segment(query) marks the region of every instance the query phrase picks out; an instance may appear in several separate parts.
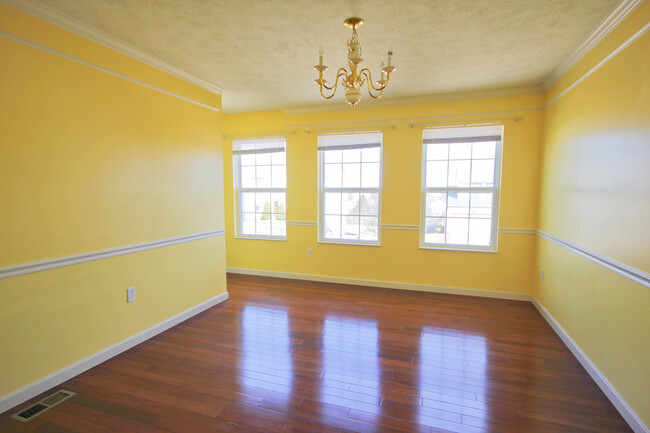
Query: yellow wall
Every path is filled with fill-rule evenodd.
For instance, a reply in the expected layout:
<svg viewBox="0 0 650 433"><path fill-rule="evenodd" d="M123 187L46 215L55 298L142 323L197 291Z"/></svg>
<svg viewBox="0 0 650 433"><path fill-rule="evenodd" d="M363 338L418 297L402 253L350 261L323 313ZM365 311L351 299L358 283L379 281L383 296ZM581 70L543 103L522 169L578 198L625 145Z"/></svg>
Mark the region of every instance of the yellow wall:
<svg viewBox="0 0 650 433"><path fill-rule="evenodd" d="M539 229L646 272L650 272L650 91L650 30L547 108L544 119L544 146L541 182ZM544 239L539 239L537 276L540 268L545 268L545 281L537 280L535 295L647 425L650 425L650 406L647 401L650 388L650 289L628 279ZM644 2L600 44L547 93L547 100L551 101L571 84L647 23L650 18L650 2Z"/></svg>
<svg viewBox="0 0 650 433"><path fill-rule="evenodd" d="M232 136L288 131L287 126L417 117L459 115L430 121L454 122L522 116L522 121L505 120L500 221L500 228L532 228L536 224L539 155L541 147L542 112L533 110L543 105L543 95L527 95L504 98L446 102L407 106L350 110L334 112L286 115L280 111L224 116L224 165L228 263L229 267L325 276L526 293L532 288L530 278L534 265L534 235L524 234L499 234L498 253L450 251L419 249L418 231L382 229L380 247L317 243L317 228L312 226L287 226L287 242L234 238L232 154ZM409 127L406 121L383 123L397 127L383 129L383 183L381 224L419 225L421 175L422 127ZM317 221L317 133L306 133L304 128L299 128L295 135L287 135L287 221ZM520 112L504 114L471 116L463 113L485 113L511 110ZM313 257L307 257L307 248L313 248Z"/></svg>
<svg viewBox="0 0 650 433"><path fill-rule="evenodd" d="M220 113L157 91L0 35L0 120L0 267L224 228ZM6 395L225 291L225 239L221 236L0 280L0 396ZM217 108L222 104L218 96L66 31L0 4L0 29ZM136 286L137 302L126 304L126 288Z"/></svg>
<svg viewBox="0 0 650 433"><path fill-rule="evenodd" d="M536 228L646 272L650 272L650 144L650 31L642 36L568 92L562 93L650 20L650 2L645 1L544 95L536 95L333 112L286 115L280 111L224 116L224 135L229 136L289 131L291 125L335 123L387 119L443 115L436 122L471 121L477 117L460 114L546 107L540 112L521 111L523 122L506 122L499 227L504 228ZM381 247L317 244L317 227L288 226L287 242L235 239L232 182L232 138L224 140L224 163L228 266L234 268L516 292L531 292L570 335L646 425L650 425L650 406L648 402L650 351L650 293L649 289L579 255L540 237L518 234L500 234L497 254L418 249L418 231L382 230ZM382 224L419 224L421 129L410 129L405 122L388 122L398 127L384 130ZM288 186L287 199L287 221L317 221L317 133L306 134L300 127L294 135L287 135ZM545 268L545 280L540 282L540 269ZM313 248L313 257L307 257L306 248Z"/></svg>

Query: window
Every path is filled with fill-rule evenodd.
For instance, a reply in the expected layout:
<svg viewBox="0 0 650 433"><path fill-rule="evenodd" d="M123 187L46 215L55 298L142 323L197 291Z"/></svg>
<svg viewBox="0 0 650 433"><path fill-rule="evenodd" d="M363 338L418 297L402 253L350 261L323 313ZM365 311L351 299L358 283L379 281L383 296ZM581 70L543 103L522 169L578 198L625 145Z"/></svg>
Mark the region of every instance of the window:
<svg viewBox="0 0 650 433"><path fill-rule="evenodd" d="M319 159L319 241L324 242L359 244L379 244L381 184L381 155L382 133L354 133L352 134L321 135L318 139Z"/></svg>
<svg viewBox="0 0 650 433"><path fill-rule="evenodd" d="M423 135L423 165L420 240L421 247L496 251L501 149L503 126L470 127L437 129L425 129Z"/></svg>
<svg viewBox="0 0 650 433"><path fill-rule="evenodd" d="M233 150L235 185L236 233L237 237L244 237L268 239L286 239L286 147L284 138L235 140Z"/></svg>

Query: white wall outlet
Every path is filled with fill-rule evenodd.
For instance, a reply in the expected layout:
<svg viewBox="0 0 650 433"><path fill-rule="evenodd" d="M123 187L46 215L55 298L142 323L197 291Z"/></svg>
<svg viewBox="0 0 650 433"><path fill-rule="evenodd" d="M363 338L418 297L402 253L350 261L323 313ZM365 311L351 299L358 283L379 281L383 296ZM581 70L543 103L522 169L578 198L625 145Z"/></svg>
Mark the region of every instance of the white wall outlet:
<svg viewBox="0 0 650 433"><path fill-rule="evenodd" d="M541 275L540 276L541 280L544 280L544 270L542 267L541 271Z"/></svg>
<svg viewBox="0 0 650 433"><path fill-rule="evenodd" d="M133 302L136 300L136 289L135 287L131 287L127 289L127 301L128 303Z"/></svg>
<svg viewBox="0 0 650 433"><path fill-rule="evenodd" d="M308 257L312 257L312 248L308 248L307 255Z"/></svg>

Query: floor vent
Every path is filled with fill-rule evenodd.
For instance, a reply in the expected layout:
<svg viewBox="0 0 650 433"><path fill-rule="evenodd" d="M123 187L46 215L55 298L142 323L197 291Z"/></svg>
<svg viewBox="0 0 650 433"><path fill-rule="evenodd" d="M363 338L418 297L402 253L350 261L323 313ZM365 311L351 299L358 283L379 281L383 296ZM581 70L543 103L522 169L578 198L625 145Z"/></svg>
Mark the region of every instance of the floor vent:
<svg viewBox="0 0 650 433"><path fill-rule="evenodd" d="M26 422L32 419L41 413L53 407L71 397L77 393L65 390L60 390L22 411L10 417L18 421Z"/></svg>

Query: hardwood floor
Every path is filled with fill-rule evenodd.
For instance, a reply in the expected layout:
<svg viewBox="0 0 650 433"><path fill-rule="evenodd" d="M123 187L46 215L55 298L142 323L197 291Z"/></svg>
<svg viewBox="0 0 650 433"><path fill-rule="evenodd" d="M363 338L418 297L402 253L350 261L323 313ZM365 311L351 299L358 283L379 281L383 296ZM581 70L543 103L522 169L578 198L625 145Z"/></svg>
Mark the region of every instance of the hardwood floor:
<svg viewBox="0 0 650 433"><path fill-rule="evenodd" d="M1 432L76 433L130 432L143 433L263 432L288 433L319 432L553 432L631 432L624 420L530 303L524 302L232 275L228 275L229 300L59 386L79 394L24 424L7 417L30 404L26 403L0 416Z"/></svg>

